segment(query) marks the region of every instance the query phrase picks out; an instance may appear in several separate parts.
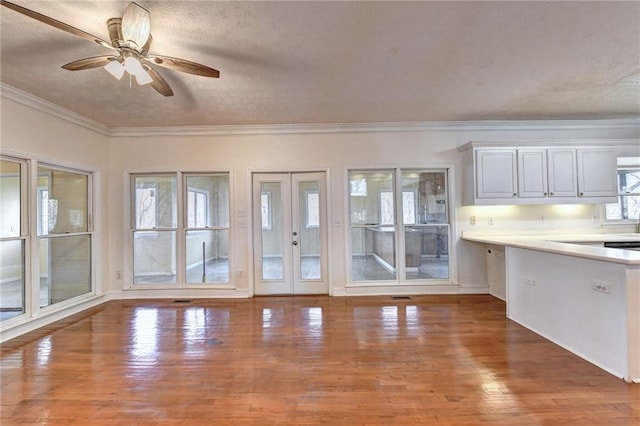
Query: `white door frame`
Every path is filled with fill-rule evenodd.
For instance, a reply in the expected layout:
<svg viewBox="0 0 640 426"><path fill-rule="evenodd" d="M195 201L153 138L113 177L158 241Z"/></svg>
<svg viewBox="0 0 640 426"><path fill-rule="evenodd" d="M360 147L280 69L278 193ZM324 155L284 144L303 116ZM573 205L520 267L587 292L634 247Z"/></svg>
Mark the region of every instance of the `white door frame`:
<svg viewBox="0 0 640 426"><path fill-rule="evenodd" d="M254 287L253 291L254 295L285 294L329 294L328 241L328 214L327 171L320 171L303 171L273 172L255 171L251 173L252 190L253 242L253 277ZM302 259L301 250L298 240L302 235L298 228L303 218L299 217L300 211L299 184L310 181L318 183L320 206L320 279L305 279L301 277L300 263ZM269 182L280 184L280 196L275 199L271 199L271 203L280 202L281 208L279 217L272 213L271 220L279 220L281 223L271 223L273 227L278 227L280 233L279 240L281 244L283 279L263 279L262 259L263 261L262 245L263 232L262 223L261 200L262 195L261 184Z"/></svg>

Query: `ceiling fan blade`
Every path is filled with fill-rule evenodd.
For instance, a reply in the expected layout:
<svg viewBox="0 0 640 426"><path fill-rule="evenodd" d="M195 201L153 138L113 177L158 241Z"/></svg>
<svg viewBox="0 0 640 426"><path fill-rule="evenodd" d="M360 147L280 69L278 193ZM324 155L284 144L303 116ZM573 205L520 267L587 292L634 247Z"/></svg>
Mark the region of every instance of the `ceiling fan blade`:
<svg viewBox="0 0 640 426"><path fill-rule="evenodd" d="M214 78L219 78L220 74L218 70L188 60L159 55L148 55L147 59L159 66L174 70L196 75Z"/></svg>
<svg viewBox="0 0 640 426"><path fill-rule="evenodd" d="M150 83L153 88L161 94L166 97L173 96L173 92L171 88L163 77L159 73L149 66L145 64L142 64L143 67L148 73L151 77L153 81Z"/></svg>
<svg viewBox="0 0 640 426"><path fill-rule="evenodd" d="M7 1L1 0L0 3L4 6L17 12L41 22L93 42L97 43L106 48L115 49L110 43L93 35L67 24L47 16L23 7Z"/></svg>
<svg viewBox="0 0 640 426"><path fill-rule="evenodd" d="M150 35L151 22L150 21L150 14L148 10L133 2L127 7L122 18L122 33L124 40L133 42L138 50L142 49L145 45Z"/></svg>
<svg viewBox="0 0 640 426"><path fill-rule="evenodd" d="M101 56L86 58L71 62L62 66L62 68L67 70L74 71L90 69L105 66L113 60L117 60L117 57L108 55L104 55L106 56Z"/></svg>

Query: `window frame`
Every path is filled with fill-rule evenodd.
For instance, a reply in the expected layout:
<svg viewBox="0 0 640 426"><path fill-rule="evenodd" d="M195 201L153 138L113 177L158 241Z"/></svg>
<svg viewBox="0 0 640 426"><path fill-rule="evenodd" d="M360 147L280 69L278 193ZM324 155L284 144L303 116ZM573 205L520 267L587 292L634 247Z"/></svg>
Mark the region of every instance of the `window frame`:
<svg viewBox="0 0 640 426"><path fill-rule="evenodd" d="M31 280L32 260L30 254L31 245L30 242L32 237L29 226L30 220L30 211L28 203L29 183L28 177L30 170L30 162L26 159L18 158L2 154L0 160L19 164L19 170L18 174L19 182L19 214L18 223L19 229L16 235L0 236L0 242L21 241L21 252L22 268L21 272L22 284L21 290L22 292L22 308L19 314L2 319L0 319L0 323L4 329L13 324L23 321L33 310L29 303L30 295L35 291L30 284Z"/></svg>
<svg viewBox="0 0 640 426"><path fill-rule="evenodd" d="M638 225L640 222L640 214L638 218L630 218L616 219L607 217L607 205L614 204L621 205L622 201L625 197L640 197L640 187L634 192L625 191L624 193L620 187L619 171L637 170L640 174L640 157L618 157L617 163L618 163L616 170L617 170L616 183L618 191L616 203L604 203L600 205L601 219L603 225Z"/></svg>
<svg viewBox="0 0 640 426"><path fill-rule="evenodd" d="M91 297L97 294L97 281L95 273L96 267L96 254L97 246L94 225L94 205L96 201L94 195L95 175L94 171L72 168L45 162L37 162L33 165L36 177L34 191L39 193L42 188L38 185L37 181L40 174L40 169L44 168L49 170L76 174L86 176L87 180L87 195L86 230L69 232L60 232L56 233L50 232L48 228L46 233L38 233L42 230L37 227L42 206L37 203L36 207L33 209L34 219L36 223L36 232L33 236L37 241L39 251L43 240L52 240L73 237L88 236L89 252L89 291L85 293L80 294L55 302L50 301L47 305L42 306L38 303L38 309L46 311L54 309L58 306L65 306L68 301L73 299ZM32 293L32 299L39 300L39 293ZM39 266L43 260L38 257ZM36 201L39 201L38 194L36 194ZM49 201L51 194L49 193Z"/></svg>

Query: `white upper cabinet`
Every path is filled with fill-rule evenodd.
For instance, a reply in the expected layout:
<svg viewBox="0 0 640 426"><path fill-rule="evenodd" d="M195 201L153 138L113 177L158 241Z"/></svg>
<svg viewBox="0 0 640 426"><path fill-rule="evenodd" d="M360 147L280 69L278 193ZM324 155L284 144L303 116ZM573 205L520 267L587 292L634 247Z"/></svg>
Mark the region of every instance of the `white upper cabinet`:
<svg viewBox="0 0 640 426"><path fill-rule="evenodd" d="M548 195L547 162L547 154L546 149L522 149L517 151L518 165L518 196L522 198L534 198L545 197Z"/></svg>
<svg viewBox="0 0 640 426"><path fill-rule="evenodd" d="M517 174L516 149L507 149L503 150L497 149L493 150L477 150L476 155L477 166L476 171L476 180L477 186L476 190L477 198L495 199L512 198L517 197L516 183L517 185Z"/></svg>
<svg viewBox="0 0 640 426"><path fill-rule="evenodd" d="M576 150L572 148L563 149L561 148L547 149L548 169L549 197L553 198L566 197L577 197Z"/></svg>
<svg viewBox="0 0 640 426"><path fill-rule="evenodd" d="M541 143L526 144L520 143L507 146L503 143L471 142L459 148L462 153L463 173L463 205L534 204L605 203L615 202L617 183L615 146L581 146L577 144Z"/></svg>
<svg viewBox="0 0 640 426"><path fill-rule="evenodd" d="M585 148L577 150L578 172L578 197L604 197L617 195L617 172L616 157L615 153L612 149L604 148Z"/></svg>

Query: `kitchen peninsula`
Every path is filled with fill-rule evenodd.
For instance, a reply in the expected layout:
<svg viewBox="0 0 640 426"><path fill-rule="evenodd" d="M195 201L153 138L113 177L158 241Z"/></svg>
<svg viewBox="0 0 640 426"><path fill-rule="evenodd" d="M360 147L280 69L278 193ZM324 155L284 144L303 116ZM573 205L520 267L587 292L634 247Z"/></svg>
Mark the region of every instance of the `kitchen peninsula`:
<svg viewBox="0 0 640 426"><path fill-rule="evenodd" d="M625 250L588 245L606 241L640 241L640 234L548 235L523 235L519 236L462 234L462 240L470 244L482 244L488 247L504 247L505 290L508 318L515 321L627 382L640 383L640 251Z"/></svg>

